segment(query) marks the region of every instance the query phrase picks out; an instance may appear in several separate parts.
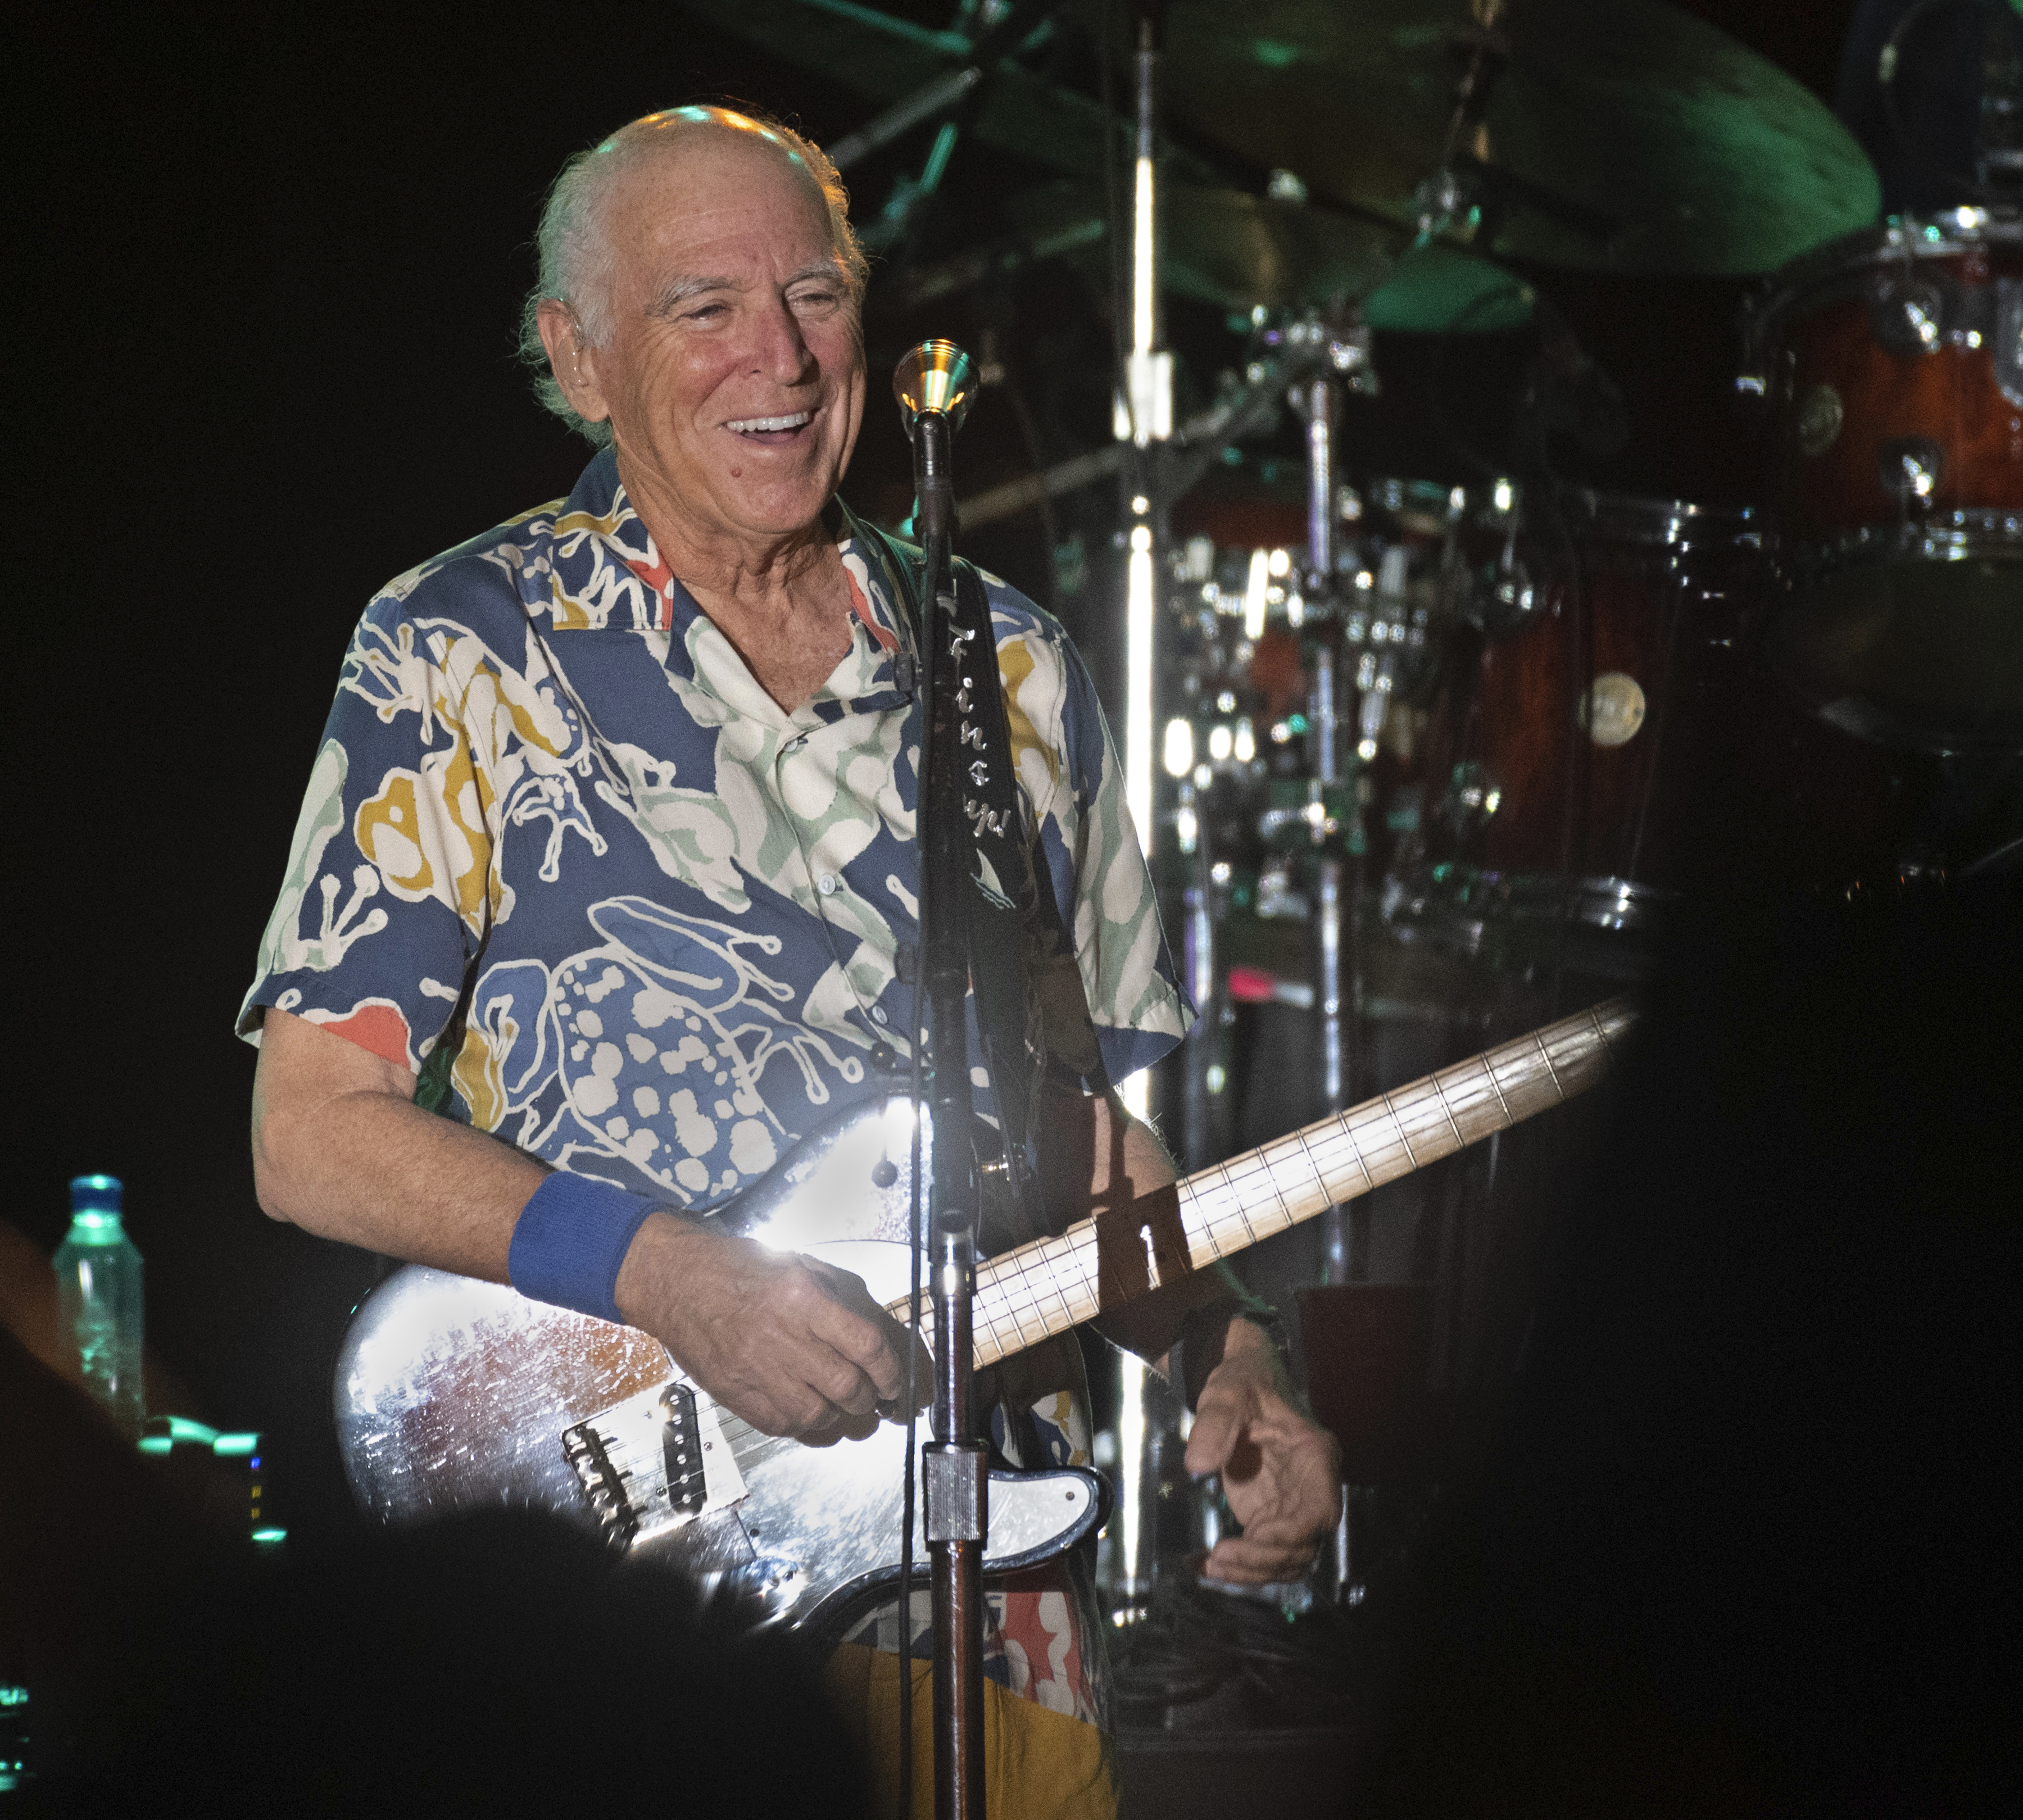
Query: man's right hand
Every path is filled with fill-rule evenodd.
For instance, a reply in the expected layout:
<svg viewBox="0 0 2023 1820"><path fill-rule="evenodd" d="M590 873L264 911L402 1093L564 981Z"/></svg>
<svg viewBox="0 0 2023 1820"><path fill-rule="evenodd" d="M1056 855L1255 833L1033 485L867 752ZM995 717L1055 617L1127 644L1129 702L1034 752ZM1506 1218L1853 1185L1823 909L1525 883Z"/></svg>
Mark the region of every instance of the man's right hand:
<svg viewBox="0 0 2023 1820"><path fill-rule="evenodd" d="M817 1441L867 1427L880 1403L904 1402L908 1332L872 1299L862 1278L807 1255L779 1252L667 1213L655 1213L642 1226L620 1270L616 1299L626 1321L660 1338L678 1362L711 1396L762 1432ZM924 1395L932 1385L931 1367L922 1350L916 1389Z"/></svg>

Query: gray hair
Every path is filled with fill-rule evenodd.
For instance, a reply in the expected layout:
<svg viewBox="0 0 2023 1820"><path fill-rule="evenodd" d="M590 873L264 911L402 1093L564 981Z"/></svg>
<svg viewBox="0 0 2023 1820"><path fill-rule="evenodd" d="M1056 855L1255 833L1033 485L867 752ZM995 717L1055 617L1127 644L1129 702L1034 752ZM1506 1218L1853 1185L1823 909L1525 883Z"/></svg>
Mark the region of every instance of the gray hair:
<svg viewBox="0 0 2023 1820"><path fill-rule="evenodd" d="M666 142L655 139L656 132L683 122L755 133L779 147L818 186L829 214L832 239L860 305L868 280L869 265L848 217L848 194L832 162L815 144L777 121L718 107L693 105L646 115L569 159L555 181L544 203L536 236L537 279L522 305L518 355L535 375L534 390L543 407L600 448L612 440L609 421L587 422L571 407L557 380L540 333L539 310L543 302L553 299L569 306L584 345L602 346L610 333L609 287L613 252L602 228L605 206L620 180L646 152Z"/></svg>

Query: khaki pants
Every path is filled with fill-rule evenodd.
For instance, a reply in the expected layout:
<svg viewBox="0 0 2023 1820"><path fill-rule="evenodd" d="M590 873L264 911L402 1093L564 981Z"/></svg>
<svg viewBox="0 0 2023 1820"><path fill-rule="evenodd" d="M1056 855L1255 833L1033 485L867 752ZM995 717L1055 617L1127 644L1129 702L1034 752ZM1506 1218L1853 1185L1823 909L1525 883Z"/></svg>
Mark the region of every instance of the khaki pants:
<svg viewBox="0 0 2023 1820"><path fill-rule="evenodd" d="M988 1679L985 1684L986 1812L990 1820L1116 1820L1118 1795L1103 1735L1096 1727L1014 1695ZM825 1687L875 1778L874 1814L882 1820L898 1813L897 1741L900 1657L864 1646L839 1646L825 1672ZM934 1811L931 1664L913 1660L912 1793L913 1820L932 1820Z"/></svg>

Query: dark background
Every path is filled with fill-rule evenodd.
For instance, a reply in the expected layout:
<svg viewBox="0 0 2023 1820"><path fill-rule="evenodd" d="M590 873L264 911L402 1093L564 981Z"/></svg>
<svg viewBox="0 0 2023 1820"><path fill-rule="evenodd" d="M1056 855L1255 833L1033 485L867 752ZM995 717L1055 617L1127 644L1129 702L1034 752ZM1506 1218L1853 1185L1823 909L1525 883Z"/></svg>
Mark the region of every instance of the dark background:
<svg viewBox="0 0 2023 1820"><path fill-rule="evenodd" d="M540 198L564 158L634 115L686 101L740 97L774 108L822 140L862 123L872 104L706 29L672 3L572 8L175 5L44 14L35 38L15 38L9 177L18 250L9 261L18 539L8 593L16 852L9 898L16 1063L11 1221L52 1248L66 1226L65 1179L93 1169L126 1179L132 1232L148 1259L150 1338L210 1420L270 1430L277 1514L301 1530L345 1520L327 1418L329 1364L371 1260L264 1219L254 1203L246 1135L254 1053L231 1034L350 626L375 587L428 555L570 486L588 453L535 406L513 350ZM993 320L1037 401L1030 432L987 400L964 435L965 492L1101 443L1104 323L1077 283L1058 271L1032 275ZM1852 6L1702 0L1692 6L1826 95ZM907 493L903 440L882 389L892 356L921 332L976 332L970 304L924 320L872 323L871 410L849 494L888 514ZM1058 594L1047 544L1029 523L979 541L975 552L1063 616L1106 677L1118 614L1097 588ZM965 245L1005 193L1042 174L965 144L928 231ZM1733 291L1685 287L1700 396L1720 391ZM1635 337L1652 296L1568 286L1590 333ZM1410 473L1421 449L1407 400L1349 465ZM851 174L862 217L926 145L925 131ZM1174 331L1197 367L1240 351L1183 312ZM1647 416L1637 454L1666 483L1667 433ZM1099 539L1108 505L1099 488L1079 509ZM941 8L892 5L941 25ZM1391 349L1401 372L1424 350Z"/></svg>

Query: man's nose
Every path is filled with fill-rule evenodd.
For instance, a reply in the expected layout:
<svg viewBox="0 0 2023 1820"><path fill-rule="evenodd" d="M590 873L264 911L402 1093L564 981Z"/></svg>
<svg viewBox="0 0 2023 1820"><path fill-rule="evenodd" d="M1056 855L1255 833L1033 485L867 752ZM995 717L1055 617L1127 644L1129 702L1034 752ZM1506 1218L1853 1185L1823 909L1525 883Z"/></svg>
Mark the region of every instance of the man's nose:
<svg viewBox="0 0 2023 1820"><path fill-rule="evenodd" d="M759 314L752 353L756 374L781 383L792 383L807 378L817 363L802 333L799 320L783 298L775 298Z"/></svg>

